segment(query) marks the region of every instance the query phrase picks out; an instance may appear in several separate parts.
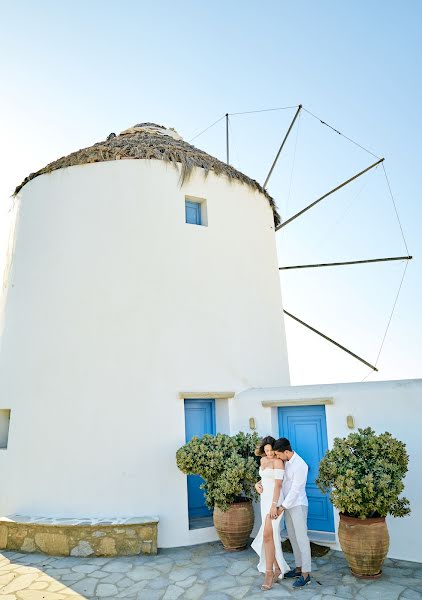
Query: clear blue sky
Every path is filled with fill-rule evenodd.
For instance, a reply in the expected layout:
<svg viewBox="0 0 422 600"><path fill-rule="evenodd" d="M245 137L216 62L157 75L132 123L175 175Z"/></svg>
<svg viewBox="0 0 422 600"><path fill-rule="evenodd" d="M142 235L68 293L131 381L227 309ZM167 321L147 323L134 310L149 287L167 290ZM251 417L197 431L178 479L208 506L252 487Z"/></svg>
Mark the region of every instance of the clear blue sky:
<svg viewBox="0 0 422 600"><path fill-rule="evenodd" d="M421 217L420 169L421 123L421 40L422 4L415 0L402 3L387 1L301 1L175 2L107 1L37 2L0 0L1 164L0 192L4 239L8 197L19 180L52 160L143 120L172 125L187 140L225 113L301 104L387 161L386 166L413 260L410 264L379 363L380 373L368 380L421 377ZM290 272L281 277L285 307L372 362L376 358L403 270L403 263ZM338 193L277 234L280 264L297 264L406 254L381 168ZM372 157L348 143L304 113L268 186L285 218L373 161ZM291 321L286 321L293 383L360 381L369 370ZM294 110L231 117L232 164L262 182ZM222 121L193 143L224 159L224 126Z"/></svg>

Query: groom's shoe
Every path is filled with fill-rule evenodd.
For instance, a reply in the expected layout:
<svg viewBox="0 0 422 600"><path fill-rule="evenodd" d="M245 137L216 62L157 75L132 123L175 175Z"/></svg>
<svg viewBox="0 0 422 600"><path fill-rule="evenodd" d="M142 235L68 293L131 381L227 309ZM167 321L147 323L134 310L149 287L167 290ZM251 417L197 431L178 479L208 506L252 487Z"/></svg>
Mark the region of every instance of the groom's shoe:
<svg viewBox="0 0 422 600"><path fill-rule="evenodd" d="M310 575L307 575L306 580L301 574L300 577L294 582L292 587L295 588L299 588L311 583L311 580Z"/></svg>
<svg viewBox="0 0 422 600"><path fill-rule="evenodd" d="M301 571L297 571L296 569L291 569L291 570L287 572L284 574L284 578L298 578L302 576Z"/></svg>

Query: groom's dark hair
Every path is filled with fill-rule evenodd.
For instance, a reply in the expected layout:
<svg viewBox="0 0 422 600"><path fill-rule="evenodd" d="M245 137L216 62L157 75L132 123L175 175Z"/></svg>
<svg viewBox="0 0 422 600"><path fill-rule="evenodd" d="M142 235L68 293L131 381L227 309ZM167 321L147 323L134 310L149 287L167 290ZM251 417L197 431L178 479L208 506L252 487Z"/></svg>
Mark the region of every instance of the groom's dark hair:
<svg viewBox="0 0 422 600"><path fill-rule="evenodd" d="M285 451L292 451L291 444L290 446L290 441L286 438L279 438L279 439L275 441L273 448L274 451L284 452Z"/></svg>

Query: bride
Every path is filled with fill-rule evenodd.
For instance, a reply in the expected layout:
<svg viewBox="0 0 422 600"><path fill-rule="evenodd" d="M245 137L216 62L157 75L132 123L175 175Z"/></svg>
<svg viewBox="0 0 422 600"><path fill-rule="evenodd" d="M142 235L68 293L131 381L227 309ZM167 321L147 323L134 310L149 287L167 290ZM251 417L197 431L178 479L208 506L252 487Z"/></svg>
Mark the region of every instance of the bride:
<svg viewBox="0 0 422 600"><path fill-rule="evenodd" d="M260 558L257 569L266 575L261 589L265 591L271 589L273 583L282 578L289 569L282 552L279 527L283 511L277 507L281 502L280 497L282 480L284 475L284 464L282 460L276 458L273 449L275 439L267 435L262 441L257 453L261 458L259 473L262 480L254 486L260 495L261 517L262 523L258 533L251 546Z"/></svg>

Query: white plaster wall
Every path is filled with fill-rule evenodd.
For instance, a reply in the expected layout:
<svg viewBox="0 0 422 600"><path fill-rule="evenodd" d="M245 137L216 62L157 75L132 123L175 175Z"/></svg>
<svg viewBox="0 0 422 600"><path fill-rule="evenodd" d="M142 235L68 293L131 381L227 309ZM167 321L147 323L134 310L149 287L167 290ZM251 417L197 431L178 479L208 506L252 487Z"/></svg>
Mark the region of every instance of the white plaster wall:
<svg viewBox="0 0 422 600"><path fill-rule="evenodd" d="M403 518L387 518L391 538L389 556L393 558L422 562L422 546L420 542L420 533L422 529L422 483L420 457L422 456L422 437L421 433L422 413L422 379L413 380L298 386L249 390L237 395L232 404L232 429L248 431L248 417L256 416L259 434L279 437L277 408L262 408L262 401L286 401L299 402L311 398L333 397L333 404L326 406L328 443L331 448L334 438L347 436L352 430L347 427L346 418L349 414L354 417L356 429L370 426L378 433L388 431L406 444L410 459L404 494L410 501L412 512L410 516ZM338 515L336 514L336 530L338 525Z"/></svg>
<svg viewBox="0 0 422 600"><path fill-rule="evenodd" d="M15 251L7 291L2 349L0 357L0 408L12 409L8 448L0 452L1 491L0 513L61 516L117 516L158 514L160 547L190 544L215 538L214 530L188 531L186 477L177 470L174 453L185 441L183 401L178 398L179 391L239 391L252 387L288 385L289 378L272 212L264 196L241 184L210 174L206 180L199 169L182 189L178 186L178 171L162 161L123 160L65 168L34 179L22 189ZM184 195L207 198L208 228L185 224ZM229 402L217 407L223 429L228 429Z"/></svg>

